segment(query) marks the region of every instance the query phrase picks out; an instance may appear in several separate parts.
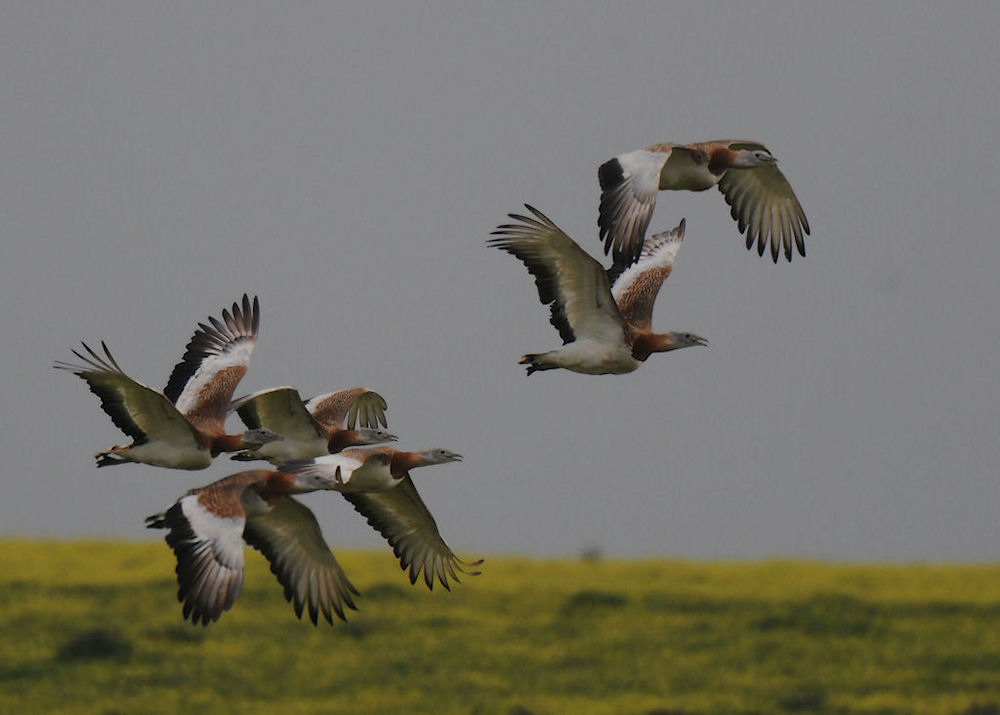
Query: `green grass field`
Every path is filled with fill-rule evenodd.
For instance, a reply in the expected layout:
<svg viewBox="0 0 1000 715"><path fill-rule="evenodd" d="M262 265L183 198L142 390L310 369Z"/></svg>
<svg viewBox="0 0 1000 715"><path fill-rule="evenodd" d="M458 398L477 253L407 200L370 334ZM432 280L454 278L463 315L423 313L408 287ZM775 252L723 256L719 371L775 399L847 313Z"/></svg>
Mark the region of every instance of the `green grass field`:
<svg viewBox="0 0 1000 715"><path fill-rule="evenodd" d="M232 610L206 629L182 622L170 551L163 543L47 542L0 540L0 713L111 712L578 713L903 713L1000 715L1000 566L916 566L838 565L792 562L714 563L645 560L589 562L488 558L481 576L464 579L451 593L411 586L388 551L337 553L362 596L348 623L315 626L297 619L261 556L247 550L247 584Z"/></svg>

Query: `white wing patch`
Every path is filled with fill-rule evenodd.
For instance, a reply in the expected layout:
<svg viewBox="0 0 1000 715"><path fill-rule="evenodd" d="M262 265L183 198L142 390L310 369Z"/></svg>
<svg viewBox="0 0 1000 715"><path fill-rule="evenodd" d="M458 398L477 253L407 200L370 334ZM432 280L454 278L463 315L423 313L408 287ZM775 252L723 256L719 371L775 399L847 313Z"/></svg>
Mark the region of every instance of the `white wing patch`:
<svg viewBox="0 0 1000 715"><path fill-rule="evenodd" d="M195 535L211 549L216 561L229 570L243 570L243 543L242 534L245 521L245 517L221 517L207 509L199 502L197 494L185 496L180 500L183 513Z"/></svg>
<svg viewBox="0 0 1000 715"><path fill-rule="evenodd" d="M326 455L310 460L288 463L280 467L281 471L293 474L312 475L322 475L336 480L335 490L344 493L383 491L392 488L396 483L391 474L389 453L377 450L350 449L340 453ZM339 480L334 476L339 467L340 473Z"/></svg>
<svg viewBox="0 0 1000 715"><path fill-rule="evenodd" d="M214 513L200 502L198 492L183 497L163 515L158 515L147 520L153 528L170 528L166 541L174 551L177 559L178 598L183 602L184 617L205 625L216 620L231 607L242 589L243 577L243 532L245 521L241 511L237 510L232 517L224 517Z"/></svg>
<svg viewBox="0 0 1000 715"><path fill-rule="evenodd" d="M223 370L230 367L247 366L255 345L255 340L248 338L242 338L228 345L221 354L209 356L202 361L197 370L187 382L176 403L179 412L186 414L197 405L202 391L206 385L210 384L217 374Z"/></svg>
<svg viewBox="0 0 1000 715"><path fill-rule="evenodd" d="M307 476L318 476L330 479L335 479L339 468L339 481L345 483L349 481L354 471L362 466L363 462L344 453L325 455L311 459L288 462L280 466L278 470L286 473Z"/></svg>
<svg viewBox="0 0 1000 715"><path fill-rule="evenodd" d="M631 263L638 254L655 206L656 198L660 183L660 174L671 153L645 150L638 150L618 156L602 165L598 173L602 191L599 208L599 238L605 242L605 253L611 253L615 263Z"/></svg>
<svg viewBox="0 0 1000 715"><path fill-rule="evenodd" d="M199 415L223 421L236 384L246 369L258 335L260 313L258 298L254 298L252 303L245 293L241 304L234 303L231 310L223 310L221 320L209 316L209 324L199 323L182 359L173 369L164 393L176 406L181 413L190 417L192 410L207 409L210 414ZM221 379L215 390L206 389L224 370L233 373ZM243 368L235 371L231 368Z"/></svg>
<svg viewBox="0 0 1000 715"><path fill-rule="evenodd" d="M640 256L638 261L627 268L619 275L612 286L612 294L616 302L620 302L622 296L637 279L642 274L652 268L672 266L684 237L686 222L682 220L681 224L674 229L656 234L647 238L644 242Z"/></svg>

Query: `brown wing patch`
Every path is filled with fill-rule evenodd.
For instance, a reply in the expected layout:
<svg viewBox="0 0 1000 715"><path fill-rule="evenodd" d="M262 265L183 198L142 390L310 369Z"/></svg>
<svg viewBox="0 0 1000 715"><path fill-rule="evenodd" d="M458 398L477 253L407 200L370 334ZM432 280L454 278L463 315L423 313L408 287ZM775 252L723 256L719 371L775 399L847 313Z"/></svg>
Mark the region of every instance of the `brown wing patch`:
<svg viewBox="0 0 1000 715"><path fill-rule="evenodd" d="M348 409L355 399L366 391L365 388L352 388L333 393L315 406L313 417L326 426L341 427L347 414Z"/></svg>
<svg viewBox="0 0 1000 715"><path fill-rule="evenodd" d="M231 475L200 489L191 490L190 494L198 494L198 502L207 510L221 518L230 518L244 516L244 511L240 498L241 492L249 485L256 483L263 483L273 473L268 470L249 470Z"/></svg>
<svg viewBox="0 0 1000 715"><path fill-rule="evenodd" d="M363 387L358 387L339 391L323 396L311 398L306 404L314 419L325 427L353 429L358 426L368 428L388 427L388 422L385 413L387 406L386 400L378 393Z"/></svg>
<svg viewBox="0 0 1000 715"><path fill-rule="evenodd" d="M213 377L201 390L193 406L185 415L191 423L201 430L213 434L224 432L224 424L231 398L236 386L248 370L244 365L228 366L217 372Z"/></svg>
<svg viewBox="0 0 1000 715"><path fill-rule="evenodd" d="M226 353L238 343L249 340L255 342L259 329L260 311L258 299L255 295L251 306L248 296L244 294L241 306L234 302L232 306L232 315L225 309L222 313L223 321L210 317L211 326L200 323L190 342L182 359L173 369L163 394L172 402L177 403L189 381L198 371L206 360Z"/></svg>
<svg viewBox="0 0 1000 715"><path fill-rule="evenodd" d="M673 269L669 266L648 269L635 279L619 300L619 307L626 320L637 329L647 330L651 328L651 323L653 307L660 288Z"/></svg>

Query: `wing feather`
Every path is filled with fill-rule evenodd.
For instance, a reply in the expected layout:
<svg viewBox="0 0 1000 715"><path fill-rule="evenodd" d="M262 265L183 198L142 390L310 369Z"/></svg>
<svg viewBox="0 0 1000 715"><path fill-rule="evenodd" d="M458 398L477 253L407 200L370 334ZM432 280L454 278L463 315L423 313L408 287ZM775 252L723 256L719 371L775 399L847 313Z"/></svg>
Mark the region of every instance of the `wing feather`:
<svg viewBox="0 0 1000 715"><path fill-rule="evenodd" d="M70 371L86 381L92 392L100 398L102 408L117 427L132 438L137 445L150 441L164 441L181 448L199 449L198 432L164 395L124 374L103 340L101 344L106 357L100 356L85 343L81 343L87 355L73 350L73 354L84 363L76 365L60 361L55 363L56 368Z"/></svg>
<svg viewBox="0 0 1000 715"><path fill-rule="evenodd" d="M665 151L639 150L620 155L602 164L598 170L601 193L598 222L600 239L604 241L605 254L611 253L614 262L628 266L638 259L655 205L660 181L660 174L672 152L669 148Z"/></svg>
<svg viewBox="0 0 1000 715"><path fill-rule="evenodd" d="M674 230L662 232L646 238L638 262L622 270L619 266L613 266L609 273L619 268L612 287L612 293L626 321L640 329L649 330L651 326L653 307L659 291L663 283L670 274L675 257L684 237L686 221L682 220Z"/></svg>
<svg viewBox="0 0 1000 715"><path fill-rule="evenodd" d="M228 478L200 490L194 490L180 499L168 511L146 518L147 527L169 529L166 541L177 557L178 600L183 604L184 618L206 626L231 607L241 590L243 581L243 532L246 518L240 503L240 494L246 485L245 480ZM209 505L202 501L200 493L212 489L212 500Z"/></svg>
<svg viewBox="0 0 1000 715"><path fill-rule="evenodd" d="M309 508L290 497L283 497L265 514L248 518L244 536L247 543L262 553L271 564L271 570L284 588L285 598L292 604L297 615L301 618L303 610L307 610L311 621L316 625L320 613L332 625L332 614L346 621L345 608L356 609L353 598L358 592L348 579L324 540L316 518Z"/></svg>
<svg viewBox="0 0 1000 715"><path fill-rule="evenodd" d="M231 408L237 412L244 423L250 430L264 428L277 433L289 441L310 441L320 437L325 437L325 431L306 408L297 389L290 387L280 387L258 391L232 402Z"/></svg>
<svg viewBox="0 0 1000 715"><path fill-rule="evenodd" d="M487 244L511 253L520 260L534 277L542 305L550 305L550 320L565 344L583 338L592 338L607 342L621 340L624 328L624 320L611 295L606 272L598 262L584 251L549 219L530 205L525 206L536 218L513 214L508 216L521 223L500 225L492 234L499 237L491 240Z"/></svg>
<svg viewBox="0 0 1000 715"><path fill-rule="evenodd" d="M751 248L756 241L761 256L769 242L772 259L776 262L782 249L787 260L791 262L793 243L801 256L805 256L804 236L810 233L809 225L802 208L789 183L776 164L745 169L728 169L719 183L719 188L731 210L731 215L737 222L740 232L746 232L747 247ZM759 145L741 144L741 148L763 147Z"/></svg>
<svg viewBox="0 0 1000 715"><path fill-rule="evenodd" d="M433 588L435 574L442 587L451 590L445 570L458 583L458 572L467 575L476 575L480 572L470 570L483 562L479 560L469 563L458 558L442 539L435 521L417 492L408 474L394 487L382 492L342 493L345 497L390 544L403 570L409 570L410 583L415 583L422 573L429 590Z"/></svg>
<svg viewBox="0 0 1000 715"><path fill-rule="evenodd" d="M346 429L354 429L356 425L374 429L388 426L386 415L387 402L380 394L367 388L357 387L317 396L306 401L306 408L316 420L325 426Z"/></svg>
<svg viewBox="0 0 1000 715"><path fill-rule="evenodd" d="M182 414L197 422L203 420L223 424L235 386L245 373L256 342L259 328L259 302L256 296L251 303L245 293L241 304L233 303L232 313L223 309L222 321L209 317L210 325L201 323L188 344L182 360L174 367L164 392Z"/></svg>

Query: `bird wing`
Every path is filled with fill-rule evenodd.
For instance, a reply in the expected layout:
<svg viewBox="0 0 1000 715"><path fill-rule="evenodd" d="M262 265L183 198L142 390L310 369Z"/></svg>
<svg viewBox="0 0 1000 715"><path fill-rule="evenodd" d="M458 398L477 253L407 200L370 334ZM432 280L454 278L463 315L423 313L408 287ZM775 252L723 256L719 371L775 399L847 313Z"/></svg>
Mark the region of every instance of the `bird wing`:
<svg viewBox="0 0 1000 715"><path fill-rule="evenodd" d="M542 305L550 305L550 320L565 344L583 338L592 338L605 342L622 341L624 320L611 295L605 268L584 251L549 219L530 205L525 206L536 218L509 213L510 218L522 223L501 225L492 233L500 238L491 239L488 244L510 253L520 260L534 277Z"/></svg>
<svg viewBox="0 0 1000 715"><path fill-rule="evenodd" d="M622 263L626 266L638 260L659 190L660 174L667 161L674 153L667 145L663 145L664 151L639 150L619 155L601 165L598 171L601 193L598 222L599 228L599 238L603 240L605 253L611 252L614 263Z"/></svg>
<svg viewBox="0 0 1000 715"><path fill-rule="evenodd" d="M290 387L279 387L259 391L235 400L231 405L231 409L236 411L249 429L265 428L279 434L286 440L295 442L314 440L325 432L306 408L297 389Z"/></svg>
<svg viewBox="0 0 1000 715"><path fill-rule="evenodd" d="M71 371L86 381L91 391L99 397L102 408L110 417L115 425L139 444L154 440L167 442L181 449L199 449L198 432L164 395L126 375L112 356L103 340L101 344L106 358L100 356L86 344L81 343L87 355L72 351L84 364L76 365L60 361L54 367Z"/></svg>
<svg viewBox="0 0 1000 715"><path fill-rule="evenodd" d="M249 516L243 536L249 545L262 552L271 564L271 570L284 588L285 597L292 605L299 618L307 606L310 619L316 625L320 612L331 625L333 613L345 621L344 608L356 609L352 597L359 593L349 581L323 538L318 522L309 508L290 497L285 496L277 500L266 514Z"/></svg>
<svg viewBox="0 0 1000 715"><path fill-rule="evenodd" d="M231 607L241 590L243 581L243 533L246 520L240 497L251 473L240 473L226 478L204 488L193 490L179 500L167 512L147 517L147 527L170 529L165 540L177 557L178 600L183 603L183 615L195 624L207 625Z"/></svg>
<svg viewBox="0 0 1000 715"><path fill-rule="evenodd" d="M747 169L727 169L718 186L731 210L732 217L737 221L740 232L746 232L746 245L749 250L756 240L759 255L763 255L766 243L769 239L772 259L776 262L782 246L787 260L792 261L792 239L801 257L805 256L804 235L810 233L809 225L803 210L789 183L775 163L770 165ZM741 142L730 145L731 149L767 149L762 144Z"/></svg>
<svg viewBox="0 0 1000 715"><path fill-rule="evenodd" d="M386 415L387 402L379 393L365 388L359 387L317 396L306 401L306 408L316 420L325 426L347 429L354 429L355 425L374 429L388 426Z"/></svg>
<svg viewBox="0 0 1000 715"><path fill-rule="evenodd" d="M211 325L200 323L190 342L182 359L173 369L164 393L176 406L179 411L197 425L210 424L212 429L222 431L235 387L246 371L256 342L259 328L259 302L255 296L252 305L244 293L241 306L234 302L231 315L227 309L222 311L222 321L210 316Z"/></svg>
<svg viewBox="0 0 1000 715"><path fill-rule="evenodd" d="M478 566L482 561L467 563L457 557L441 538L435 521L417 492L410 477L406 475L391 489L378 492L342 493L345 497L389 543L404 570L409 569L410 582L415 584L422 571L424 580L429 589L433 589L435 575L445 589L450 590L448 575L458 583L458 574L477 575L479 571L470 571L469 567Z"/></svg>
<svg viewBox="0 0 1000 715"><path fill-rule="evenodd" d="M646 238L638 262L624 269L617 265L613 266L609 273L616 272L613 278L612 293L625 319L636 328L647 330L651 329L652 312L655 300L662 285L671 272L674 260L684 236L686 221L682 219L681 223L673 230L662 232Z"/></svg>

